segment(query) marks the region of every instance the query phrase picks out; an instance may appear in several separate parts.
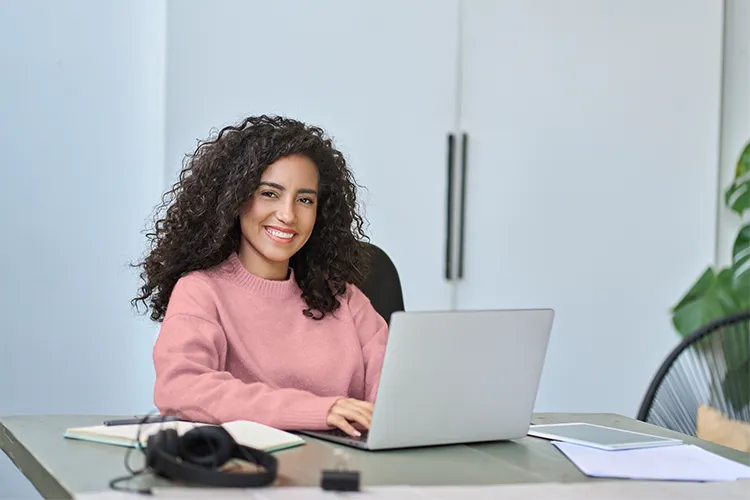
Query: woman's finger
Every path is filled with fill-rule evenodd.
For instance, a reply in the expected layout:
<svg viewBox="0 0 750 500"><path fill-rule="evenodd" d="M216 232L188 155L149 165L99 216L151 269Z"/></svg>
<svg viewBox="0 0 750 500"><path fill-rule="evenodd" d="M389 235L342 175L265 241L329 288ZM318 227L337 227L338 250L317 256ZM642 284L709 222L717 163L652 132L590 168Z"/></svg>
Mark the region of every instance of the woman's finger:
<svg viewBox="0 0 750 500"><path fill-rule="evenodd" d="M370 428L372 415L363 410L356 406L341 406L340 410L335 413L339 414L343 416L350 421L355 421L368 429Z"/></svg>
<svg viewBox="0 0 750 500"><path fill-rule="evenodd" d="M356 411L342 410L336 414L350 422L359 424L364 428L369 430L370 424L369 420L365 416L360 413Z"/></svg>
<svg viewBox="0 0 750 500"><path fill-rule="evenodd" d="M349 435L355 437L360 437L361 433L348 422L347 419L339 415L334 415L331 420L331 424L338 428Z"/></svg>
<svg viewBox="0 0 750 500"><path fill-rule="evenodd" d="M358 411L363 414L367 416L368 419L371 419L373 410L371 403L364 402L354 399L343 400L342 404L346 407L353 409Z"/></svg>

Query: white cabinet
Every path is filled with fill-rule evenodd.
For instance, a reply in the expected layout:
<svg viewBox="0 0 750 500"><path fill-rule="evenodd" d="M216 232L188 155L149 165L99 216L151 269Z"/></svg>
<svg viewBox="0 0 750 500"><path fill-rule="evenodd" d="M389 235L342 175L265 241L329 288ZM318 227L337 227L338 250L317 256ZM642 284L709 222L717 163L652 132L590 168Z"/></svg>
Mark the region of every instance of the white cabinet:
<svg viewBox="0 0 750 500"><path fill-rule="evenodd" d="M718 0L577 0L467 1L463 3L461 38L461 91L459 132L467 134L464 234L463 279L456 281L456 309L552 307L557 313L537 406L539 410L618 411L633 415L662 356L679 341L670 323L669 307L686 291L699 272L714 259L722 44L722 2Z"/></svg>
<svg viewBox="0 0 750 500"><path fill-rule="evenodd" d="M714 255L721 72L722 0L522 0L320 1L288 0L273 2L219 1L209 10L203 0L181 0L168 2L167 159L174 175L183 157L208 130L250 114L280 113L324 126L347 156L361 185L373 242L383 247L397 264L403 282L406 306L409 310L529 307L554 307L557 315L537 408L543 410L617 411L633 414L654 368L677 339L670 326L668 309ZM447 138L454 138L452 196L447 195ZM448 240L448 212L452 213L451 236ZM452 257L446 279L446 253Z"/></svg>

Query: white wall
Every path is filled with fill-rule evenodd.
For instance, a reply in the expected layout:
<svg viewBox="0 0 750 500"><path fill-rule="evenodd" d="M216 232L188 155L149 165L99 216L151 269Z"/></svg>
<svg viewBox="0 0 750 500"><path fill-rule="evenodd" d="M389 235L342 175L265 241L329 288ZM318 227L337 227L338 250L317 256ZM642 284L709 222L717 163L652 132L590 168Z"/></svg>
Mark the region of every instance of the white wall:
<svg viewBox="0 0 750 500"><path fill-rule="evenodd" d="M722 114L721 158L719 178L719 205L717 209L717 240L716 265L725 266L731 263L732 247L739 228L743 221L737 214L727 209L724 203L724 192L733 180L737 160L744 146L750 139L750 0L726 0L725 21L724 74ZM745 213L744 221L750 221L750 214Z"/></svg>
<svg viewBox="0 0 750 500"><path fill-rule="evenodd" d="M138 258L145 241L140 230L163 189L163 136L165 29L165 3L153 0L47 0L0 3L0 142L2 177L0 184L0 259L3 277L0 287L1 346L0 351L0 414L69 413L116 413L149 412L153 407L151 396L152 374L150 351L156 329L145 318L135 317L129 302L139 283L128 263ZM0 498L39 496L7 458L0 453Z"/></svg>

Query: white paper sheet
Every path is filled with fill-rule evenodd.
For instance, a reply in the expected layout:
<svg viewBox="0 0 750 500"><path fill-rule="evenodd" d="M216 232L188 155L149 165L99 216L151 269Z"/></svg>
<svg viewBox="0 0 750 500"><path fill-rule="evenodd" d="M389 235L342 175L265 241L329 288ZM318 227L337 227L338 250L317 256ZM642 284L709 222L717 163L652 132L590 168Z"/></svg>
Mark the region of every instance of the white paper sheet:
<svg viewBox="0 0 750 500"><path fill-rule="evenodd" d="M695 445L684 445L630 450L606 451L575 444L556 441L552 443L586 475L594 477L622 478L646 480L697 481L734 481L740 478L750 478L750 467L709 452Z"/></svg>

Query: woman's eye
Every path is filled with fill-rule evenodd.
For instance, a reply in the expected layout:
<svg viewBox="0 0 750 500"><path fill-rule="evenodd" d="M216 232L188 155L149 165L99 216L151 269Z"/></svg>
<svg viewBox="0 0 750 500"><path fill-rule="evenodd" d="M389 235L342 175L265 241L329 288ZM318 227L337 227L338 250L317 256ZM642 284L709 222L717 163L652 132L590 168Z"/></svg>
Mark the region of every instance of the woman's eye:
<svg viewBox="0 0 750 500"><path fill-rule="evenodd" d="M301 198L300 201L305 204L313 204L314 202L315 201L310 198Z"/></svg>
<svg viewBox="0 0 750 500"><path fill-rule="evenodd" d="M276 193L275 193L271 191L262 191L260 194L265 197L276 197Z"/></svg>

